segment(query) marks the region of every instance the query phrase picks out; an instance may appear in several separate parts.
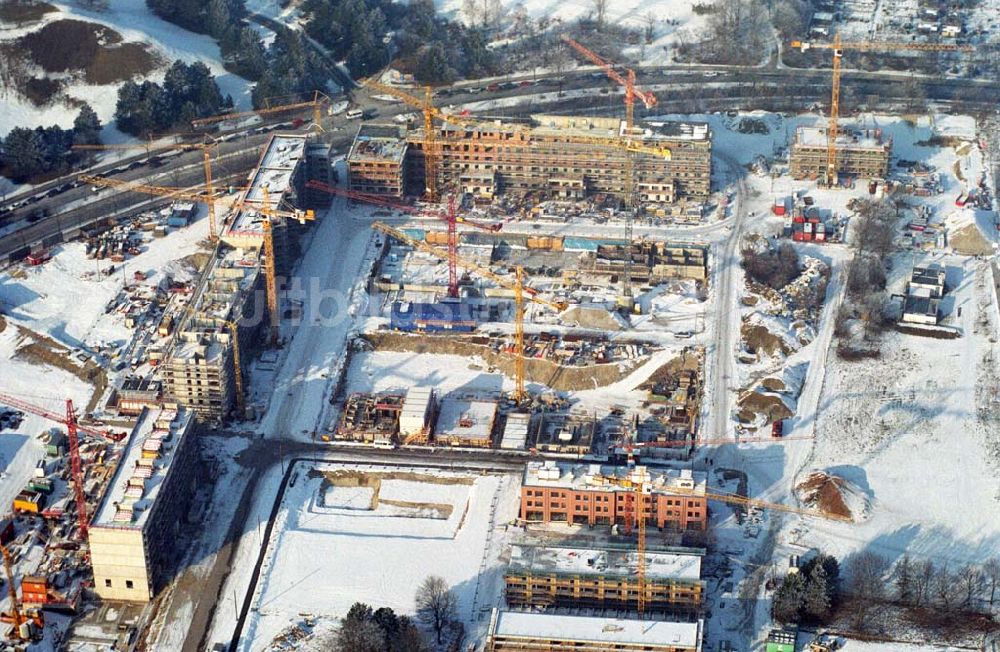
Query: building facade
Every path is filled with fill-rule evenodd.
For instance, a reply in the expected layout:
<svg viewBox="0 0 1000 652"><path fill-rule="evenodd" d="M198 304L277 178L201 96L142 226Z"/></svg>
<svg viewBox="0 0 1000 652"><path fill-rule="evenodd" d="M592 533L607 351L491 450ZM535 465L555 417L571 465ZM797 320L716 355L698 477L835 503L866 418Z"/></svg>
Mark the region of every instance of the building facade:
<svg viewBox="0 0 1000 652"><path fill-rule="evenodd" d="M892 149L891 139L884 138L881 130L857 130L845 129L838 136L836 142L837 160L837 174L841 177L884 179L887 173ZM790 173L795 178L821 178L826 175L828 154L827 138L825 129L801 127L796 132L796 137L791 149L789 160Z"/></svg>
<svg viewBox="0 0 1000 652"><path fill-rule="evenodd" d="M511 561L504 575L506 604L518 608L541 607L635 610L640 588L637 580L638 554L634 549L588 548L561 546L539 546L521 544L512 546ZM646 551L646 572L643 588L646 611L665 613L697 613L702 607L701 562L703 550Z"/></svg>
<svg viewBox="0 0 1000 652"><path fill-rule="evenodd" d="M198 455L193 414L187 411L164 408L144 411L126 442L119 464L93 517L89 530L89 544L94 576L94 591L101 599L148 603L170 580L177 550L175 543L185 523L194 489Z"/></svg>
<svg viewBox="0 0 1000 652"><path fill-rule="evenodd" d="M348 186L353 191L390 197L401 199L406 191L406 161L408 146L405 137L405 128L394 125L380 125L362 124L347 156L348 176ZM422 187L415 195L424 193Z"/></svg>
<svg viewBox="0 0 1000 652"><path fill-rule="evenodd" d="M626 477L618 467L601 467L597 465L558 465L554 462L530 463L526 469L521 491L520 519L527 522L562 522L591 525L627 524L630 516L637 521L640 511L635 489L623 485L636 482L648 483L650 490L641 510L648 525L669 530L707 530L706 474L683 470L648 470L644 467L636 467Z"/></svg>

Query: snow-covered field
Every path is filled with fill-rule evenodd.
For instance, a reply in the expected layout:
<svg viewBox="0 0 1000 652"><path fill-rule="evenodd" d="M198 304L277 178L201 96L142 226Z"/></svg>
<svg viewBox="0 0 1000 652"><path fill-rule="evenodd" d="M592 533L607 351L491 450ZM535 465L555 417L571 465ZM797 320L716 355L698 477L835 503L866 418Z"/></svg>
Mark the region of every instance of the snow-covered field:
<svg viewBox="0 0 1000 652"><path fill-rule="evenodd" d="M218 45L212 38L184 30L153 15L146 6L145 0L118 0L108 3L108 9L98 11L85 8L79 3L54 0L50 3L59 10L47 14L37 22L21 26L0 23L0 41L10 41L55 20L73 18L108 26L121 34L124 42L145 43L168 64L177 59L190 63L201 62L207 65L215 76L223 94L231 95L238 108L248 108L250 104L250 85L248 81L224 70ZM62 103L39 108L9 88L0 88L0 137L16 126L33 127L57 124L65 128L70 126L78 110ZM105 124L112 120L117 98L117 85L94 85L76 82L64 88L69 97L90 103ZM144 77L154 81L161 80L165 71L165 66Z"/></svg>
<svg viewBox="0 0 1000 652"><path fill-rule="evenodd" d="M414 615L414 596L420 583L430 574L443 577L457 597L458 615L470 633L482 630L489 621L482 616L500 600L501 552L506 539L506 524L517 516L517 476L388 467L324 465L314 468L301 463L296 484L287 488L278 519L280 527L271 539L254 606L254 613L238 649L245 651L265 650L274 636L308 612L323 621L343 616L355 601L392 608L399 614ZM363 508L372 495L369 489L359 501L357 488L328 486L320 473L345 472L379 475L405 471L407 480L383 479L379 494L381 499L450 507L449 515L395 505L379 505L373 510ZM409 474L431 477L435 482L422 481Z"/></svg>

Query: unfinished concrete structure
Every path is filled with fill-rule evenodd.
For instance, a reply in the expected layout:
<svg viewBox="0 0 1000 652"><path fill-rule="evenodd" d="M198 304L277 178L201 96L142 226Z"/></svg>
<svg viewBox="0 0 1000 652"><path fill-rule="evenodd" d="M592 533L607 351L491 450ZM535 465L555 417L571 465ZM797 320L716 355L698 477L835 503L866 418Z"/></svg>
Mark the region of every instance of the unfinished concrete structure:
<svg viewBox="0 0 1000 652"><path fill-rule="evenodd" d="M701 652L704 629L703 622L675 622L559 614L494 610L487 635L486 652Z"/></svg>
<svg viewBox="0 0 1000 652"><path fill-rule="evenodd" d="M174 543L187 520L190 498L193 494L198 444L192 432L194 425L193 415L189 411L164 408L143 411L125 444L121 459L94 515L89 530L89 544L94 576L94 591L101 599L140 602L149 602L168 581L176 552Z"/></svg>
<svg viewBox="0 0 1000 652"><path fill-rule="evenodd" d="M397 394L369 394L357 393L348 397L334 433L334 439L388 445L394 443L400 427L400 415L404 405L404 396Z"/></svg>
<svg viewBox="0 0 1000 652"><path fill-rule="evenodd" d="M630 255L632 260L631 275L632 282L656 284L675 278L687 278L704 281L707 277L706 249L702 247L691 245L675 245L659 241L642 241L633 243L630 247L620 244L599 244L595 251L586 253L581 258L578 270L564 270L564 278L571 281L579 272L610 277L620 277L624 272L626 256Z"/></svg>
<svg viewBox="0 0 1000 652"><path fill-rule="evenodd" d="M397 198L402 198L405 192L407 144L405 140L405 128L395 125L384 125L362 124L347 156L348 178L348 185L351 190Z"/></svg>
<svg viewBox="0 0 1000 652"><path fill-rule="evenodd" d="M522 483L520 518L528 522L561 522L592 525L626 524L630 513L637 520L634 490L621 485L625 482L649 484L650 492L644 511L648 525L663 529L704 531L707 527L708 512L706 495L707 474L686 469L650 469L640 466L629 469L608 466L559 464L551 462L532 462L527 465Z"/></svg>
<svg viewBox="0 0 1000 652"><path fill-rule="evenodd" d="M838 134L836 142L837 160L837 172L840 177L883 179L887 173L892 149L891 138L884 137L880 129L856 130L843 128ZM789 158L790 174L796 178L823 178L827 170L827 133L825 129L806 127L798 127Z"/></svg>
<svg viewBox="0 0 1000 652"><path fill-rule="evenodd" d="M588 415L552 414L543 413L537 416L531 424L528 445L537 451L585 455L589 453L595 442L595 437L599 431L596 418Z"/></svg>
<svg viewBox="0 0 1000 652"><path fill-rule="evenodd" d="M511 561L504 575L506 603L512 607L556 607L628 610L635 609L639 587L637 580L638 555L633 546L618 548L609 546L591 547L549 546L518 544L511 547ZM681 550L674 551L647 551L644 589L646 595L645 610L664 613L692 613L700 610L702 601L701 564L703 550Z"/></svg>
<svg viewBox="0 0 1000 652"><path fill-rule="evenodd" d="M434 430L434 441L439 444L454 446L485 448L491 447L499 404L496 400L489 400L476 397L464 397L450 396L442 399Z"/></svg>
<svg viewBox="0 0 1000 652"><path fill-rule="evenodd" d="M268 322L263 279L256 251L229 250L222 259L214 258L199 292L191 301L193 308L175 333L171 352L160 365L166 397L195 412L204 420L221 420L231 412L236 402L236 392L231 331L225 323L237 323L242 365L246 366L259 345L261 328Z"/></svg>

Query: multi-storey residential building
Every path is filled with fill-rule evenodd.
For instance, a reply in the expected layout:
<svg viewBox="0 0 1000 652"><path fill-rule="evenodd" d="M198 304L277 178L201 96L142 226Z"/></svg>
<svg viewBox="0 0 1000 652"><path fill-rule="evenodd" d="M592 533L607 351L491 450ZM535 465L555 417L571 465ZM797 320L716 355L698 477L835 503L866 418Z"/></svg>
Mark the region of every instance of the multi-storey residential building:
<svg viewBox="0 0 1000 652"><path fill-rule="evenodd" d="M648 525L664 529L679 530L705 530L707 526L706 474L689 470L649 469L640 466L630 470L596 465L561 465L554 462L528 463L522 484L520 518L528 522L565 522L577 524L626 524L631 513L633 519L638 519L639 503L635 490L630 485L645 484L650 490L641 506Z"/></svg>
<svg viewBox="0 0 1000 652"><path fill-rule="evenodd" d="M880 129L862 130L844 129L838 135L836 141L836 160L838 176L843 177L883 179L887 173L892 147L892 140L884 137ZM791 175L796 178L821 178L826 175L828 159L827 133L825 129L801 127L796 132L796 137L791 149L789 163Z"/></svg>

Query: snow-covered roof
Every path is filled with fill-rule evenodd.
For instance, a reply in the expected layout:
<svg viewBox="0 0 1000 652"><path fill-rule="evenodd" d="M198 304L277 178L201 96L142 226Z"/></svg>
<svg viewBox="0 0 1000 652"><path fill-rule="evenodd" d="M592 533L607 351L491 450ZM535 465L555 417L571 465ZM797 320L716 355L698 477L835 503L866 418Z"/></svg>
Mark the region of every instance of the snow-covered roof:
<svg viewBox="0 0 1000 652"><path fill-rule="evenodd" d="M516 544L511 547L510 569L523 570L533 573L546 573L579 575L635 577L638 566L638 552L625 549L561 547ZM693 553L646 551L646 577L650 579L675 580L697 582L701 576L701 556Z"/></svg>
<svg viewBox="0 0 1000 652"><path fill-rule="evenodd" d="M468 440L484 440L490 438L499 403L489 400L465 399L448 397L441 401L440 410L435 431L435 436L457 437Z"/></svg>
<svg viewBox="0 0 1000 652"><path fill-rule="evenodd" d="M626 479L634 483L648 483L652 492L682 491L686 494L704 494L707 486L707 475L702 472L696 472L689 469L653 469L643 466L637 466L632 469L594 464L560 464L553 461L527 463L522 486L564 487L579 490L612 491L622 491L622 484L613 482L608 478Z"/></svg>
<svg viewBox="0 0 1000 652"><path fill-rule="evenodd" d="M883 149L887 143L879 129L871 129L859 130L842 128L838 132L836 142L838 148L849 149ZM827 129L818 127L798 127L795 145L811 147L827 147Z"/></svg>
<svg viewBox="0 0 1000 652"><path fill-rule="evenodd" d="M359 130L347 158L348 161L355 161L368 160L393 162L401 164L406 153L407 145L404 136L404 132L399 126L391 125L378 125L362 124Z"/></svg>
<svg viewBox="0 0 1000 652"><path fill-rule="evenodd" d="M108 485L104 496L92 520L91 527L143 528L154 505L160 491L170 472L175 454L189 430L193 419L192 413L185 410L147 409L143 411L129 436L125 441L125 447L114 475Z"/></svg>
<svg viewBox="0 0 1000 652"><path fill-rule="evenodd" d="M521 612L501 611L496 616L492 631L494 636L515 637L523 636L535 639L553 639L565 641L587 641L611 644L659 645L700 650L703 627L703 621L681 623L661 621Z"/></svg>
<svg viewBox="0 0 1000 652"><path fill-rule="evenodd" d="M233 220L230 231L254 231L261 230L261 216L253 207L263 206L265 191L268 195L268 208L277 209L291 185L297 167L305 155L307 137L303 135L282 135L272 135L254 172L244 200L244 208Z"/></svg>

